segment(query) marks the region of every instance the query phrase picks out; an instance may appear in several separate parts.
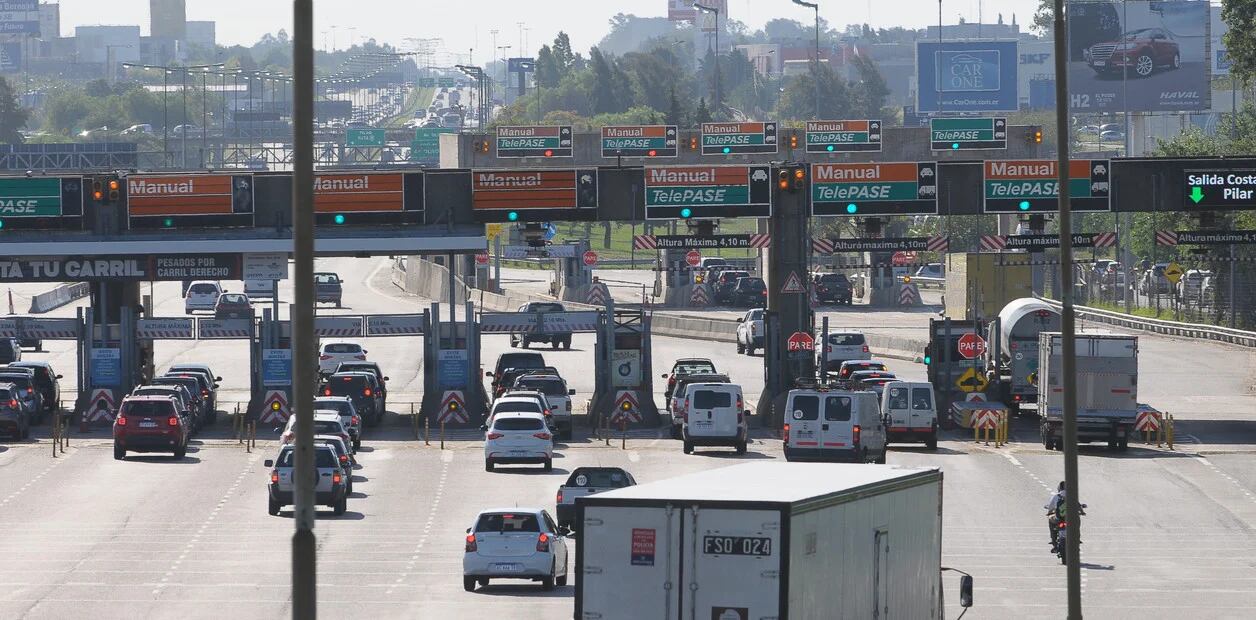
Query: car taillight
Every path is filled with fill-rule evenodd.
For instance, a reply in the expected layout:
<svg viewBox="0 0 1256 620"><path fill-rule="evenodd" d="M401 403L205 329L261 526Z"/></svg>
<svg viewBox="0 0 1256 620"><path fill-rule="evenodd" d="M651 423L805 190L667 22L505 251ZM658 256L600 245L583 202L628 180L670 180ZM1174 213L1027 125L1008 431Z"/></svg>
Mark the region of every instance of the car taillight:
<svg viewBox="0 0 1256 620"><path fill-rule="evenodd" d="M669 377L668 382L668 386L670 387L675 385L676 381L676 377L674 375Z"/></svg>
<svg viewBox="0 0 1256 620"><path fill-rule="evenodd" d="M366 359L365 355L361 354L358 354L354 356L355 359L364 361Z"/></svg>
<svg viewBox="0 0 1256 620"><path fill-rule="evenodd" d="M125 416L119 415L115 421L117 425L122 426L127 426L127 419ZM12 407L16 407L17 401L14 400L9 402Z"/></svg>
<svg viewBox="0 0 1256 620"><path fill-rule="evenodd" d="M351 418L351 425L358 425L360 422L359 416L353 415Z"/></svg>
<svg viewBox="0 0 1256 620"><path fill-rule="evenodd" d="M552 437L550 433L544 432L540 432L532 434L536 438L544 440L550 440Z"/></svg>
<svg viewBox="0 0 1256 620"><path fill-rule="evenodd" d="M465 541L465 552L477 552L477 546L476 539L474 534L467 534Z"/></svg>
<svg viewBox="0 0 1256 620"><path fill-rule="evenodd" d="M790 433L790 426L787 422L783 426L783 443L788 445Z"/></svg>
<svg viewBox="0 0 1256 620"><path fill-rule="evenodd" d="M832 346L830 345L826 345L825 348L825 352L827 353L831 353L832 351Z"/></svg>
<svg viewBox="0 0 1256 620"><path fill-rule="evenodd" d="M567 411L571 411L571 403L569 400L566 404L566 407Z"/></svg>
<svg viewBox="0 0 1256 620"><path fill-rule="evenodd" d="M536 550L542 552L547 552L549 549L549 536L545 533L541 533L538 537L536 546Z"/></svg>
<svg viewBox="0 0 1256 620"><path fill-rule="evenodd" d="M486 434L486 439L491 440L498 439L504 436L503 434L496 432L490 432Z"/></svg>
<svg viewBox="0 0 1256 620"><path fill-rule="evenodd" d="M1067 522L1063 521L1059 522L1059 527L1064 528L1068 526Z"/></svg>
<svg viewBox="0 0 1256 620"><path fill-rule="evenodd" d="M1014 401L1018 401L1017 402L1021 401L1022 397L1021 395L1013 395Z"/></svg>
<svg viewBox="0 0 1256 620"><path fill-rule="evenodd" d="M170 416L167 422L169 427L177 427L179 422L178 418L175 416Z"/></svg>
<svg viewBox="0 0 1256 620"><path fill-rule="evenodd" d="M372 390L369 388L364 388L363 392L364 396L368 397L372 396Z"/></svg>
<svg viewBox="0 0 1256 620"><path fill-rule="evenodd" d="M326 396L331 396L332 394L332 390L331 392L330 388L325 388L323 392L325 397Z"/></svg>
<svg viewBox="0 0 1256 620"><path fill-rule="evenodd" d="M278 484L279 480L279 475L277 471L278 470L272 470L270 477L272 483Z"/></svg>
<svg viewBox="0 0 1256 620"><path fill-rule="evenodd" d="M736 406L739 411L744 410L744 402L741 395L739 393L736 400Z"/></svg>
<svg viewBox="0 0 1256 620"><path fill-rule="evenodd" d="M347 455L343 454L339 456L339 459L342 464L348 463L349 459Z"/></svg>
<svg viewBox="0 0 1256 620"><path fill-rule="evenodd" d="M33 395L33 389L31 388L27 388L25 392L29 395Z"/></svg>
<svg viewBox="0 0 1256 620"><path fill-rule="evenodd" d="M333 473L332 480L333 484L340 484L342 481L342 475L338 472Z"/></svg>
<svg viewBox="0 0 1256 620"><path fill-rule="evenodd" d="M332 359L332 356L323 354L325 355L320 355L320 361L329 360L327 359Z"/></svg>
<svg viewBox="0 0 1256 620"><path fill-rule="evenodd" d="M202 394L203 396L207 396L209 395L209 391L206 389L202 389Z"/></svg>
<svg viewBox="0 0 1256 620"><path fill-rule="evenodd" d="M852 443L857 446L860 442L861 429L859 425L854 425L852 428Z"/></svg>
<svg viewBox="0 0 1256 620"><path fill-rule="evenodd" d="M866 345L865 344L862 348L862 352L866 353L870 352L869 347Z"/></svg>
<svg viewBox="0 0 1256 620"><path fill-rule="evenodd" d="M557 491L556 496L556 504L561 504L563 501L563 492L561 488Z"/></svg>

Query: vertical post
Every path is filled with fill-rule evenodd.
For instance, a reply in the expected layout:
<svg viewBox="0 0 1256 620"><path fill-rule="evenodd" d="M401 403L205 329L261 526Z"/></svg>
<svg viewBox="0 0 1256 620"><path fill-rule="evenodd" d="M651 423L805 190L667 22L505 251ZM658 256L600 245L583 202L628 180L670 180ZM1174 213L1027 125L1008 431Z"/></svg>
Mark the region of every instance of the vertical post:
<svg viewBox="0 0 1256 620"><path fill-rule="evenodd" d="M503 290L501 286L501 247L500 230L498 235L494 236L493 241L493 292L499 293Z"/></svg>
<svg viewBox="0 0 1256 620"><path fill-rule="evenodd" d="M448 254L446 263L448 274L448 279L449 297L448 302L450 315L449 320L452 324L456 322L456 278L454 262L456 255L452 253ZM454 334L450 333L451 341L454 339Z"/></svg>
<svg viewBox="0 0 1256 620"><path fill-rule="evenodd" d="M827 363L829 323L829 317L825 315L822 319L822 337L819 344L821 355L820 362L817 374L819 381L822 384L827 376L828 368Z"/></svg>
<svg viewBox="0 0 1256 620"><path fill-rule="evenodd" d="M292 541L292 616L294 620L313 620L317 614L316 591L316 547L313 529L315 521L315 469L313 438L313 396L316 374L313 362L315 358L313 269L314 255L313 196L313 97L314 81L313 24L313 0L293 0L294 135L293 170L294 179L292 213L294 268L294 301L290 309L293 356L293 383L292 415L297 415L294 468L295 483L294 504L294 533Z"/></svg>
<svg viewBox="0 0 1256 620"><path fill-rule="evenodd" d="M1065 0L1054 0L1054 30L1057 35L1054 42L1056 85L1056 113L1057 135L1061 136L1057 148L1057 168L1059 175L1059 244L1062 281L1066 283L1061 292L1063 378L1063 437L1066 508L1070 523L1070 531L1066 541L1068 619L1082 620L1079 555L1081 535L1078 484L1076 347L1074 339L1076 329L1073 302L1073 257L1070 194L1068 185L1069 141L1064 139L1070 128L1069 116L1066 20L1064 10Z"/></svg>

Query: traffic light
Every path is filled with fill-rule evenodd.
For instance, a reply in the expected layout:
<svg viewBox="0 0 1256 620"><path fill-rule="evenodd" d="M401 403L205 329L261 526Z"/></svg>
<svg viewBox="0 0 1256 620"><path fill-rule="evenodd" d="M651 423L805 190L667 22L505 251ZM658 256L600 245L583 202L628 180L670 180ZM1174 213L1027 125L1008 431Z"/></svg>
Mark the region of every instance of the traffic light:
<svg viewBox="0 0 1256 620"><path fill-rule="evenodd" d="M792 172L792 190L795 192L802 190L805 182L806 172L804 167L799 166L794 168Z"/></svg>
<svg viewBox="0 0 1256 620"><path fill-rule="evenodd" d="M94 177L92 180L92 199L99 203L103 203L106 197L104 179L100 177Z"/></svg>
<svg viewBox="0 0 1256 620"><path fill-rule="evenodd" d="M1043 140L1043 129L1039 126L1030 127L1026 137L1026 142L1029 144L1041 144Z"/></svg>
<svg viewBox="0 0 1256 620"><path fill-rule="evenodd" d="M695 136L691 136L689 139L689 150L693 151L697 151L699 147L698 138Z"/></svg>
<svg viewBox="0 0 1256 620"><path fill-rule="evenodd" d="M931 355L931 346L927 344L924 350L923 361L924 365L930 365L932 360Z"/></svg>
<svg viewBox="0 0 1256 620"><path fill-rule="evenodd" d="M796 133L791 133L789 140L789 149L796 149L798 146L798 137Z"/></svg>
<svg viewBox="0 0 1256 620"><path fill-rule="evenodd" d="M116 202L120 200L120 180L116 177L109 177L106 183L108 194L108 201L111 203Z"/></svg>
<svg viewBox="0 0 1256 620"><path fill-rule="evenodd" d="M346 220L345 214L340 213L334 214L333 221L335 225L341 225L345 224Z"/></svg>
<svg viewBox="0 0 1256 620"><path fill-rule="evenodd" d="M781 190L788 190L790 186L790 173L788 169L781 168L783 169L778 170L778 188Z"/></svg>
<svg viewBox="0 0 1256 620"><path fill-rule="evenodd" d="M485 154L489 153L490 149L490 140L482 140L474 142L474 149L479 152Z"/></svg>

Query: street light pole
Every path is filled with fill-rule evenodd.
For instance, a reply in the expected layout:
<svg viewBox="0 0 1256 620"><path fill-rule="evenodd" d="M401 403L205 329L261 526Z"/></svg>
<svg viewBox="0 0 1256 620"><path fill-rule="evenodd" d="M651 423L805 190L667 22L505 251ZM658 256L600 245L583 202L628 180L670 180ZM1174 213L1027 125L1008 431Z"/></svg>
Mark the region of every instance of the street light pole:
<svg viewBox="0 0 1256 620"><path fill-rule="evenodd" d="M714 40L715 44L714 61L714 87L712 111L714 112L720 110L720 76L718 55L720 51L719 38L720 24L718 7L708 6L695 2L691 6L700 11L714 14L715 28L715 33Z"/></svg>
<svg viewBox="0 0 1256 620"><path fill-rule="evenodd" d="M820 103L821 99L819 78L820 58L820 26L818 10L818 3L813 3L802 0L793 0L794 4L815 10L815 53L813 69L813 80L815 95L814 118L820 120Z"/></svg>

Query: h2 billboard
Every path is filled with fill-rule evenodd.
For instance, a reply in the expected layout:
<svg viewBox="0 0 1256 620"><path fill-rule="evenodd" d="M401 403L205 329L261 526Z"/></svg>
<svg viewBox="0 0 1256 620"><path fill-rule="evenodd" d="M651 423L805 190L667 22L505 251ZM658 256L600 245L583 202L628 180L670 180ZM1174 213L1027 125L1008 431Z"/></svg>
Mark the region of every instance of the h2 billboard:
<svg viewBox="0 0 1256 620"><path fill-rule="evenodd" d="M1074 112L1098 112L1201 111L1210 107L1210 76L1211 72L1209 3L1202 0L1130 0L1126 2L1104 1L1069 2L1068 62L1070 106Z"/></svg>
<svg viewBox="0 0 1256 620"><path fill-rule="evenodd" d="M917 45L917 67L918 73L917 112L971 112L1016 111L1018 107L1018 68L1017 43L1013 41L977 41L935 42L919 41Z"/></svg>

